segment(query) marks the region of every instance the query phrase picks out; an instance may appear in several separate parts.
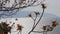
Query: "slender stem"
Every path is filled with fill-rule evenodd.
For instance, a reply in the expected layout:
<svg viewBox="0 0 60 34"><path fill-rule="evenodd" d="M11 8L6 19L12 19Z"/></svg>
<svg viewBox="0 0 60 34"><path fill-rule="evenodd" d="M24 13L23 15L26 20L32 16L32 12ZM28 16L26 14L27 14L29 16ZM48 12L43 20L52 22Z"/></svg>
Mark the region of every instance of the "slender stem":
<svg viewBox="0 0 60 34"><path fill-rule="evenodd" d="M43 11L40 18L37 22L36 24L28 34L29 34L34 30L36 26L40 21L44 13L44 9L43 7Z"/></svg>
<svg viewBox="0 0 60 34"><path fill-rule="evenodd" d="M36 17L35 16L33 27L35 26L35 22L37 18L37 14Z"/></svg>

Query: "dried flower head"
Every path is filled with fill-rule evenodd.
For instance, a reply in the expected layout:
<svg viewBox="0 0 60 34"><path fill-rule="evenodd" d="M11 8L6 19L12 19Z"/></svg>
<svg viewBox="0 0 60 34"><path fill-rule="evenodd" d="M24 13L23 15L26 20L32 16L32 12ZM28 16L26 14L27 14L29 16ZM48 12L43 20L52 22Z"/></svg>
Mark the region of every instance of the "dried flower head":
<svg viewBox="0 0 60 34"><path fill-rule="evenodd" d="M52 27L56 27L58 24L58 22L54 21L52 23Z"/></svg>
<svg viewBox="0 0 60 34"><path fill-rule="evenodd" d="M41 4L42 8L46 8L46 5L45 4Z"/></svg>
<svg viewBox="0 0 60 34"><path fill-rule="evenodd" d="M37 15L40 15L40 13L35 11L34 13Z"/></svg>
<svg viewBox="0 0 60 34"><path fill-rule="evenodd" d="M7 29L10 30L12 29L12 26L7 26Z"/></svg>
<svg viewBox="0 0 60 34"><path fill-rule="evenodd" d="M17 30L20 30L21 31L23 27L24 26L22 26L18 24L17 25Z"/></svg>
<svg viewBox="0 0 60 34"><path fill-rule="evenodd" d="M30 14L27 16L32 17L32 15Z"/></svg>

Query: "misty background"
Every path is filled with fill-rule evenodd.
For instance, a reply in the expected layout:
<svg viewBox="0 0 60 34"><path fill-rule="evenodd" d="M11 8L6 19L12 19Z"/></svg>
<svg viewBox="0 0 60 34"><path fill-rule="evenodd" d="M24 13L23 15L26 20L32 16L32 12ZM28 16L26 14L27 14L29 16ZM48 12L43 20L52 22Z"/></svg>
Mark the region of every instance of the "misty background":
<svg viewBox="0 0 60 34"><path fill-rule="evenodd" d="M42 10L42 9L40 5L35 7L30 7L22 9L20 9L20 11L13 15L8 17L6 17L0 20L0 21L4 21L6 19L9 21L7 22L12 21L12 23L15 22L15 27L13 27L12 31L16 31L16 24L19 24L23 26L24 27L22 31L22 34L27 34L32 28L33 24L33 20L30 18L26 16L30 13L32 13L34 18L36 16L34 16L33 12L35 11L39 11L41 14ZM43 17L40 22L34 30L38 31L42 31L42 27L43 25L47 25L51 24L52 21L57 20L58 23L60 23L60 3L59 5L60 1L60 0L46 0L47 8L45 10ZM60 25L56 27L53 31L47 33L50 34L60 34ZM17 32L12 32L12 34L17 34L18 30ZM43 34L41 33L30 33L33 34ZM15 21L15 18L18 18L18 21Z"/></svg>

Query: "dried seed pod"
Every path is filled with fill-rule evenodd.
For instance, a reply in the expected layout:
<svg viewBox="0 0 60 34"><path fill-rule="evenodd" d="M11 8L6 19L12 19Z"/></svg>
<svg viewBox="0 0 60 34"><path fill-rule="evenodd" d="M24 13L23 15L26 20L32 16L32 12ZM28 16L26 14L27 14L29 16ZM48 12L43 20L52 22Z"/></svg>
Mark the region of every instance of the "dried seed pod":
<svg viewBox="0 0 60 34"><path fill-rule="evenodd" d="M37 15L40 15L40 13L38 12L33 12Z"/></svg>
<svg viewBox="0 0 60 34"><path fill-rule="evenodd" d="M46 8L46 5L45 4L41 4L42 8Z"/></svg>

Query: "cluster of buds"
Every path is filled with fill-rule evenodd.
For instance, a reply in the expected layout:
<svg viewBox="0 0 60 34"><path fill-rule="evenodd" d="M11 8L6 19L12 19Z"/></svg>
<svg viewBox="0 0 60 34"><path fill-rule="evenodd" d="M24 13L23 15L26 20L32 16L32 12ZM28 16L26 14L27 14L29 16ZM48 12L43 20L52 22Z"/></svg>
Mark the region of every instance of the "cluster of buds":
<svg viewBox="0 0 60 34"><path fill-rule="evenodd" d="M20 30L21 31L23 27L24 26L22 26L18 24L17 25L17 30Z"/></svg>

